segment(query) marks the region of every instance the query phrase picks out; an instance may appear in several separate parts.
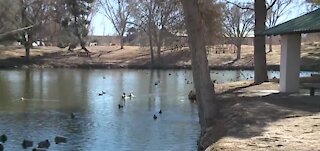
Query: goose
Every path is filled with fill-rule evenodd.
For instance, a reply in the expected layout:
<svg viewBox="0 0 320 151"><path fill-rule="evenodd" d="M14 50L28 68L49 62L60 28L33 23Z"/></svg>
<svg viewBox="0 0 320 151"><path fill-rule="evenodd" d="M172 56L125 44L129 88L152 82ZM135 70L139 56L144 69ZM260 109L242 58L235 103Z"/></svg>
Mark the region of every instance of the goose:
<svg viewBox="0 0 320 151"><path fill-rule="evenodd" d="M29 147L32 147L33 145L33 141L27 140L23 140L22 145L23 149L25 149Z"/></svg>
<svg viewBox="0 0 320 151"><path fill-rule="evenodd" d="M155 121L157 118L157 117L154 113L153 118Z"/></svg>
<svg viewBox="0 0 320 151"><path fill-rule="evenodd" d="M5 143L7 140L8 139L6 135L4 134L0 136L0 141L3 143Z"/></svg>
<svg viewBox="0 0 320 151"><path fill-rule="evenodd" d="M65 143L67 143L67 138L62 136L56 136L54 140L56 144Z"/></svg>
<svg viewBox="0 0 320 151"><path fill-rule="evenodd" d="M38 148L47 148L47 150L50 146L50 143L48 139L44 141L38 143Z"/></svg>

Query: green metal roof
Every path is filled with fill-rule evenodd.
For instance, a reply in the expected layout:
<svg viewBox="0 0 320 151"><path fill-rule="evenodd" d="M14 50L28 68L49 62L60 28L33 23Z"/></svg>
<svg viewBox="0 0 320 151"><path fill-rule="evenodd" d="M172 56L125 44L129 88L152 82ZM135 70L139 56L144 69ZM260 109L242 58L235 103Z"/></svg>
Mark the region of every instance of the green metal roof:
<svg viewBox="0 0 320 151"><path fill-rule="evenodd" d="M320 8L318 9L301 16L283 23L276 26L268 29L264 31L261 35L279 35L292 34L305 33L309 33L320 32Z"/></svg>

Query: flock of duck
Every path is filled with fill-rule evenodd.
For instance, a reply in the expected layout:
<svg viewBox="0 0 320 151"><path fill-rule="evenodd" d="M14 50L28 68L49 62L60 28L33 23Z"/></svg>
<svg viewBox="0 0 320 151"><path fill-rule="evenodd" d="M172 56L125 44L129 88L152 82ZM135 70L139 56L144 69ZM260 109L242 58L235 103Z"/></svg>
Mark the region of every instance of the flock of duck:
<svg viewBox="0 0 320 151"><path fill-rule="evenodd" d="M47 138L47 140L42 141L38 143L36 147L33 148L32 151L44 151L50 147L50 142ZM28 149L26 148L32 147L34 146L34 142L33 141L24 139L21 144L21 145L23 149ZM4 149L4 145L7 141L8 139L7 135L4 134L0 136L0 151L3 151ZM56 136L54 139L54 141L56 144L67 143L67 138L62 136Z"/></svg>
<svg viewBox="0 0 320 151"><path fill-rule="evenodd" d="M120 109L124 107L125 102L127 99L131 99L135 97L135 96L131 91L128 96L127 94L126 96L126 93L123 93L121 97L121 99L122 99L124 103L122 104L118 104L118 108ZM155 113L153 116L154 121L155 120L158 118ZM160 109L158 113L161 114L162 114L162 110Z"/></svg>

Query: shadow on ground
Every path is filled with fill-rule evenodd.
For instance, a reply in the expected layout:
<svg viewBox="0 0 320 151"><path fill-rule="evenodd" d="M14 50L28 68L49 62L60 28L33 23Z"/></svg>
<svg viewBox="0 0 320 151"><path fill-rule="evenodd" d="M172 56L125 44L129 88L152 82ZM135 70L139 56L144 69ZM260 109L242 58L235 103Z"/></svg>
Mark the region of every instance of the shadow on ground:
<svg viewBox="0 0 320 151"><path fill-rule="evenodd" d="M229 137L242 139L246 139L256 137L262 137L261 140L265 141L267 145L269 141L273 141L269 138L263 138L265 137L263 133L266 132L266 128L272 123L276 122L280 120L294 118L302 117L306 117L320 113L320 96L292 96L288 94L273 94L265 96L261 96L245 97L240 95L239 93L231 94L240 89L249 87L253 84L249 84L242 87L235 88L229 91L223 92L221 96L230 94L231 97L219 97L219 106L220 110L218 119L215 125L207 129L205 135L201 138L199 147L201 151L205 149L209 146L216 142L220 139L224 137Z"/></svg>

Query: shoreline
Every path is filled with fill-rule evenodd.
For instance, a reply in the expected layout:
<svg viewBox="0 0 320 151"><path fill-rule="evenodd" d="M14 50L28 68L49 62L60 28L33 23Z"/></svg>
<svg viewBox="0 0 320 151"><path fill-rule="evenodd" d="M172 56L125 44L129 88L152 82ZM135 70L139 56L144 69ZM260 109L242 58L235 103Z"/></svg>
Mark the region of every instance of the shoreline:
<svg viewBox="0 0 320 151"><path fill-rule="evenodd" d="M69 68L92 69L173 69L191 69L191 54L187 47L180 51L162 50L162 63L158 63L157 58L155 58L155 64L151 65L150 58L150 53L147 48L136 46L126 46L125 49L120 49L116 46L98 46L90 47L90 53L88 54L80 50L76 50L73 52L69 52L66 50L51 46L45 47L37 47L30 51L30 60L27 65L25 61L25 50L19 47L3 48L0 52L0 69L7 69L32 68ZM224 53L216 53L212 52L208 54L207 58L210 70L254 70L254 65L253 46L244 45L243 48L242 56L239 60L235 60L235 53L230 50ZM301 52L301 71L320 71L320 59L317 59L317 47L304 46ZM267 54L267 70L280 71L280 45L275 45L272 52Z"/></svg>
<svg viewBox="0 0 320 151"><path fill-rule="evenodd" d="M167 70L182 69L186 69L190 70L192 69L191 65L153 65L153 66L149 64L118 64L108 63L110 64L102 63L98 63L76 64L56 64L36 63L32 63L26 64L18 62L16 63L0 63L0 69L38 69L53 68L60 69L58 68L75 69L140 69L161 70ZM254 66L228 66L224 65L220 66L214 65L210 65L209 68L211 70L254 70ZM301 66L301 71L320 71L320 67L306 66ZM267 65L267 70L270 71L280 71L280 66L278 65Z"/></svg>

